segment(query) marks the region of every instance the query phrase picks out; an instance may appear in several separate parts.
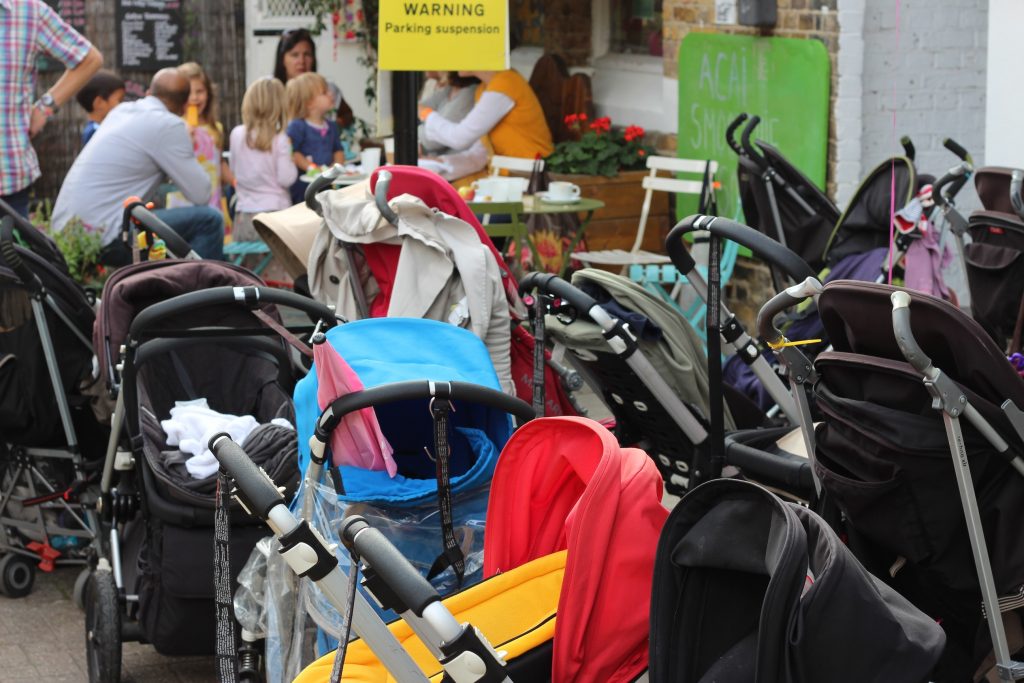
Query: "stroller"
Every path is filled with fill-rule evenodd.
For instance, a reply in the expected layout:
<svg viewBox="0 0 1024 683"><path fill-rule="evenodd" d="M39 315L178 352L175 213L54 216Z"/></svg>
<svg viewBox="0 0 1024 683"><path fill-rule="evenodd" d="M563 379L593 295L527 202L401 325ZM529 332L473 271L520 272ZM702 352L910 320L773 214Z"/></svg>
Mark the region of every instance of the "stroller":
<svg viewBox="0 0 1024 683"><path fill-rule="evenodd" d="M840 211L824 193L772 145L760 140L751 143L752 133L761 120L759 116L749 116L742 112L727 128L726 139L728 145L738 156L738 184L742 209L746 223L792 250L818 272L825 266L822 256L830 229L839 221ZM733 135L745 121L740 144Z"/></svg>
<svg viewBox="0 0 1024 683"><path fill-rule="evenodd" d="M146 261L121 268L107 281L93 338L103 373L118 396L101 482L102 547L86 587L86 627L90 681L119 679L122 640L140 640L169 655L213 654L218 642L217 613L227 608L215 602L214 575L223 576L225 594L262 532L232 505L220 510L215 460L206 461L200 440L205 429L230 418L230 428L247 434L245 444L279 486L294 491L298 482L295 430L278 423L279 418L295 424L290 391L303 371L284 341L302 346L283 325L277 306L291 307L329 326L336 320L331 310L305 297L264 287L260 279L245 269L221 262L190 260ZM217 521L234 524L234 529L217 528L217 550L213 549Z"/></svg>
<svg viewBox="0 0 1024 683"><path fill-rule="evenodd" d="M91 499L97 463L103 452L94 446L105 441L105 431L92 411L92 401L87 392L94 383L90 334L95 313L84 292L70 277L63 257L54 243L0 200L0 214L6 214L0 225L0 448L0 592L12 598L23 597L32 590L36 568L50 572L56 565L83 564L98 530ZM75 595L79 599L83 582L77 581Z"/></svg>
<svg viewBox="0 0 1024 683"><path fill-rule="evenodd" d="M662 486L655 468L641 451L620 448L600 424L581 418L544 418L527 423L510 440L501 454L492 487L485 543L485 570L490 578L437 604L437 594L411 568L401 573L401 555L392 549L383 562L367 541L374 535L359 517L346 522L342 533L346 546L362 555L367 587L389 605L399 604L404 621L371 633L369 624L362 624L363 639L349 644L341 680L359 681L384 680L386 668L397 681L438 680L442 667L462 681L525 680L632 681L646 668L647 594L655 542L667 512L660 504ZM334 662L333 653L310 666L296 680L304 683L327 680ZM241 490L251 497L257 486L247 486L247 474L231 470ZM464 665L467 648L486 666L486 672ZM235 455L227 445L213 449L227 468ZM502 655L478 644L485 638L501 647ZM434 624L450 625L441 643ZM327 584L340 580L328 573L321 582ZM592 572L595 562L604 565L604 572ZM360 627L358 608L354 614L354 627Z"/></svg>
<svg viewBox="0 0 1024 683"><path fill-rule="evenodd" d="M306 204L326 218L310 250L308 275L312 295L319 300L335 302L339 311L351 319L396 315L432 318L469 328L486 343L503 387L526 401L532 396L534 342L518 322L526 316L514 276L470 209L450 185L434 173L414 167L396 166L377 169L368 182L335 191L322 192L332 181L328 172L309 185ZM575 414L578 412L566 390L580 387L577 375L549 358L544 372L546 391L545 415Z"/></svg>
<svg viewBox="0 0 1024 683"><path fill-rule="evenodd" d="M1024 201L1021 194L1022 171L993 167L977 169L975 176L976 189L985 209L970 214L967 231L972 241L963 248L972 301L972 313L1000 347L1008 348L1011 353L1021 351L1024 322L1024 259Z"/></svg>
<svg viewBox="0 0 1024 683"><path fill-rule="evenodd" d="M558 342L567 346L574 363L599 391L616 418L615 433L622 444L640 444L658 464L669 492L678 495L698 482L715 477L725 462L710 462L712 402L726 400L721 409L722 429L734 432L737 426L777 438L790 429L751 429L769 425L766 415L738 393L709 382L698 337L682 318L659 299L626 279L599 271L585 270L575 273L572 285L552 276L533 274L526 276L522 286L537 289L539 297L547 297L552 314L544 326ZM810 485L810 467L805 459L783 452L766 457L744 458L742 454L732 463L778 486L806 495ZM751 229L725 222L736 227L729 233L741 243L769 241ZM728 334L740 348L752 347L759 359L757 348L734 320ZM788 417L799 413L781 380L772 374ZM800 259L772 241L771 255L788 257L775 260L792 268ZM683 246L674 243L669 249L671 255Z"/></svg>
<svg viewBox="0 0 1024 683"><path fill-rule="evenodd" d="M300 466L305 474L296 507L329 540L340 543L343 520L357 514L384 530L413 565L443 595L482 579L482 559L489 487L498 454L511 434L510 412L522 420L534 417L528 405L502 393L486 347L470 332L446 323L407 317L359 320L336 327L314 345L316 371L299 382L295 391ZM284 581L289 573L281 558L268 559L267 576L274 575L278 588L267 592L265 614L242 623L247 631L266 634L267 669L269 680L292 680L316 653L332 647L341 630L337 608L314 585ZM349 401L367 399L370 408L350 416ZM359 383L337 381L342 361ZM370 436L359 437L357 422L371 418ZM307 636L307 611L316 632L316 652ZM462 388L449 402L442 394L448 383ZM366 457L374 445L386 440L379 459Z"/></svg>
<svg viewBox="0 0 1024 683"><path fill-rule="evenodd" d="M978 680L994 664L1001 669L1000 680L1018 680L1024 673L1024 667L1009 660L1010 653L1021 649L1019 615L1024 599L1024 560L1019 551L1019 521L1024 513L1023 421L1018 407L1024 400L1024 383L978 324L947 302L923 294L874 283L839 281L827 284L818 299L821 318L835 349L817 357L815 395L823 421L815 430L815 468L826 495L844 514L842 530L859 561L941 624L947 644L932 681ZM970 426L961 427L959 417L967 417ZM995 647L996 659L985 660ZM889 316L894 325L879 324Z"/></svg>
<svg viewBox="0 0 1024 683"><path fill-rule="evenodd" d="M944 639L940 626L864 569L823 519L803 506L784 502L768 491L749 482L721 479L705 483L687 494L670 514L658 544L651 599L650 680L654 683L816 683L823 680L832 683L924 683L942 651Z"/></svg>

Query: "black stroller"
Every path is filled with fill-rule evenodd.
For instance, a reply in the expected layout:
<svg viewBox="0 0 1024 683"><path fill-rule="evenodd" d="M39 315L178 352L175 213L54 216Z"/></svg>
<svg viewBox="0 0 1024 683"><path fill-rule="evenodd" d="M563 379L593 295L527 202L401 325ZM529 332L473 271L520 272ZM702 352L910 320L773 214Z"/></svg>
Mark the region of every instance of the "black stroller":
<svg viewBox="0 0 1024 683"><path fill-rule="evenodd" d="M749 482L721 479L704 484L687 494L670 514L658 543L651 600L650 681L657 683L869 683L923 683L941 653L944 637L935 622L869 573L858 562L821 518L803 506L784 502L768 491Z"/></svg>
<svg viewBox="0 0 1024 683"><path fill-rule="evenodd" d="M755 115L748 119L747 113L742 113L727 127L726 142L736 153L739 192L745 222L798 254L817 272L824 266L823 255L829 233L839 220L840 211L828 197L775 147L761 140L751 142L751 137L761 118ZM739 142L734 138L735 132L746 122Z"/></svg>
<svg viewBox="0 0 1024 683"><path fill-rule="evenodd" d="M1010 661L1010 653L1021 649L1019 613L1024 604L1024 559L1019 550L1019 521L1024 515L1024 419L1018 407L1024 402L1024 383L978 324L947 302L923 294L874 283L839 281L827 284L817 299L821 317L834 348L817 357L815 395L822 422L815 429L815 470L827 496L843 513L842 529L858 559L941 625L948 641L932 681L978 680L995 665L1001 681L1024 678L1024 666ZM984 616L998 613L1003 618L994 620Z"/></svg>
<svg viewBox="0 0 1024 683"><path fill-rule="evenodd" d="M89 503L88 483L93 480L102 451L94 447L105 442L106 433L92 412L90 397L84 393L95 381L92 375L93 354L89 338L95 314L83 290L70 278L66 264L55 244L0 200L0 215L6 215L0 225L0 438L0 592L15 599L31 592L37 566L45 572L60 564L83 564L98 528ZM75 585L79 594L82 581Z"/></svg>
<svg viewBox="0 0 1024 683"><path fill-rule="evenodd" d="M299 349L304 345L284 326L277 305L293 308L330 327L335 319L331 310L303 296L264 287L260 279L245 269L218 261L166 260L131 264L114 273L105 286L94 340L103 370L118 398L101 483L100 511L104 533L102 549L86 588L86 632L90 680L119 680L122 640L139 640L153 644L160 653L175 655L213 654L218 644L218 621L228 608L214 599L228 600L238 572L263 532L233 503L218 512L219 492L212 455L206 473L193 464L203 449L189 451L183 436L178 446L170 446L168 415L180 421L180 401L201 399L209 410L233 416L251 416L257 424L244 441L256 461L287 491L294 491L298 482L296 431L270 422L280 417L294 424L291 389L305 369L291 354L286 341ZM214 529L218 519L231 525L229 537L223 528ZM222 576L225 583L215 595L215 576Z"/></svg>
<svg viewBox="0 0 1024 683"><path fill-rule="evenodd" d="M964 247L967 274L972 298L972 313L1000 347L1008 347L1010 352L1019 352L1022 347L1022 328L1024 324L1024 262L1024 201L1021 194L1022 171L995 167L984 167L975 172L975 184L984 209L970 214L967 231L972 241Z"/></svg>

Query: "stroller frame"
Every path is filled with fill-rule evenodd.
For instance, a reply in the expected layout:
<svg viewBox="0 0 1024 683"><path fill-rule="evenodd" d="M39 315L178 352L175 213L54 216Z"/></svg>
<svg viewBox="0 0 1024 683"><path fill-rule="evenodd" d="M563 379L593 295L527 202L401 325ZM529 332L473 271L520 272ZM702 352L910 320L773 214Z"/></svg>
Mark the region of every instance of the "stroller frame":
<svg viewBox="0 0 1024 683"><path fill-rule="evenodd" d="M86 348L91 350L92 346L62 310L40 279L25 263L14 247L13 237L14 219L7 215L0 225L0 253L29 292L31 307L67 445L66 449L3 445L13 457L14 472L6 489L0 492L0 526L4 531L0 536L0 587L11 597L20 597L30 592L34 578L35 564L85 564L85 559L65 559L49 557L47 553L50 537L56 535L85 538L94 543L97 537L97 518L93 507L67 501L64 492L56 491L37 466L33 459L70 460L76 481L85 482L86 475L82 454L58 367L58 362L45 313L49 310L54 313ZM19 483L27 487L31 498L21 504L38 510L38 522L31 522L11 516L8 511L13 501L13 493ZM8 529L33 531L45 538L43 553L37 553L10 541ZM63 510L78 524L74 528L46 522L45 510Z"/></svg>
<svg viewBox="0 0 1024 683"><path fill-rule="evenodd" d="M1015 681L1024 679L1024 662L1018 662L1011 659L997 593L991 564L983 530L960 421L962 415L1000 452L1005 452L1009 446L998 433L970 403L955 382L934 365L915 340L910 322L910 295L903 290L891 294L893 329L899 348L910 364L921 373L924 386L933 399L933 408L941 412L953 462L956 479L983 598L983 602L996 659L996 669L1001 681ZM1024 440L1024 415L1009 399L1002 407L1020 437ZM1024 477L1024 463L1018 456L1012 463L1019 473Z"/></svg>

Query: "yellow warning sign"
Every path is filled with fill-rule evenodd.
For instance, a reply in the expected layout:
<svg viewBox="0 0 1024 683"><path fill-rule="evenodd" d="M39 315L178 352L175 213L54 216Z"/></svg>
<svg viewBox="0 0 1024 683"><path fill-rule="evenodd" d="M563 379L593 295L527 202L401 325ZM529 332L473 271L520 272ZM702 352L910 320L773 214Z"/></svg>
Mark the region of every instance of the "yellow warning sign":
<svg viewBox="0 0 1024 683"><path fill-rule="evenodd" d="M414 2L407 0L381 0L379 5L378 38L379 68L384 70L407 71L440 70L470 70L493 71L508 69L508 0L479 0L475 2Z"/></svg>

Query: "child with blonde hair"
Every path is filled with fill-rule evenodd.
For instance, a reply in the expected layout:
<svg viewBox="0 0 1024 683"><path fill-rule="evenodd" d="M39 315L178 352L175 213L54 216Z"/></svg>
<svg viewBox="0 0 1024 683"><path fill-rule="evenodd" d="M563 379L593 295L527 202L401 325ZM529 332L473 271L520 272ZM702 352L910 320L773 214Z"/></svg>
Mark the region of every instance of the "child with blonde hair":
<svg viewBox="0 0 1024 683"><path fill-rule="evenodd" d="M211 80L201 66L195 62L189 62L178 67L178 72L190 81L190 93L185 115L186 122L190 129L196 158L209 176L211 181L211 197L208 205L225 213L225 220L227 225L226 203L223 199L222 190L223 185L232 183L233 179L229 167L222 161L223 141L223 126L218 120L218 115L215 90ZM180 192L171 192L166 199L167 208L191 205Z"/></svg>
<svg viewBox="0 0 1024 683"><path fill-rule="evenodd" d="M327 118L326 114L335 107L325 78L313 72L306 72L289 80L286 88L290 121L287 127L287 133L292 142L294 164L299 171L306 172L313 166L328 166L334 163L344 163L345 157L340 138L340 132L335 121ZM307 183L297 180L291 189L292 202L297 203L302 201Z"/></svg>
<svg viewBox="0 0 1024 683"><path fill-rule="evenodd" d="M292 159L291 144L286 134L285 87L276 78L263 78L253 83L244 94L241 111L243 124L234 128L230 135L230 167L235 176L237 196L234 233L236 241L252 241L260 239L253 226L253 216L257 213L283 209L293 205L288 188L297 180L298 170Z"/></svg>

